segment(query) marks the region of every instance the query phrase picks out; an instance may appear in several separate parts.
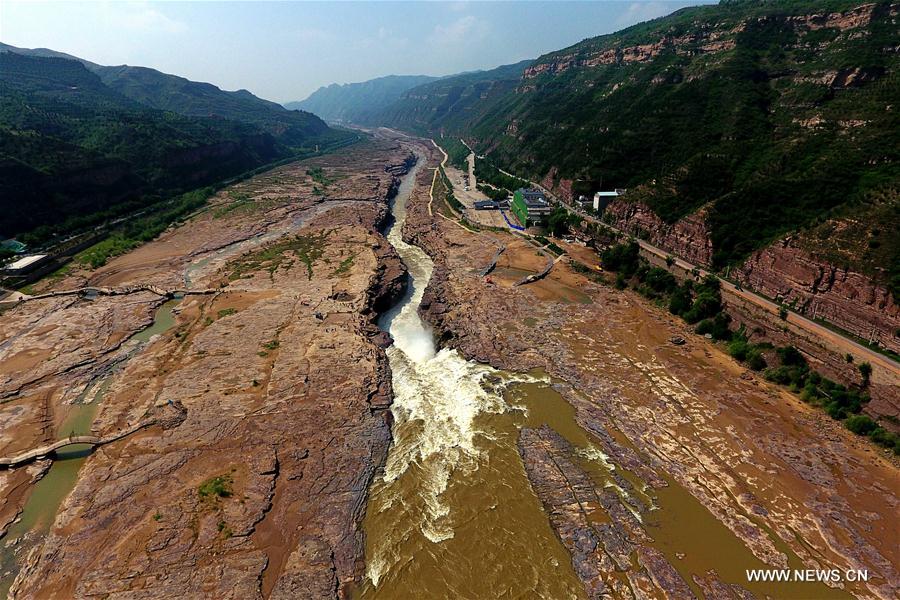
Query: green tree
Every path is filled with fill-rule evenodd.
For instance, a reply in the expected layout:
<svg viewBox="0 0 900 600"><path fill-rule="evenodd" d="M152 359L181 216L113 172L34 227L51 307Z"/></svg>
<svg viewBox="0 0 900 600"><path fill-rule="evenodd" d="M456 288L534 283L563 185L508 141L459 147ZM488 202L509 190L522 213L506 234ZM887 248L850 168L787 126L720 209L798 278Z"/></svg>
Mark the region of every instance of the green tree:
<svg viewBox="0 0 900 600"><path fill-rule="evenodd" d="M868 435L877 428L877 424L869 417L866 415L859 414L849 416L844 422L845 427L851 431L859 435Z"/></svg>
<svg viewBox="0 0 900 600"><path fill-rule="evenodd" d="M604 250L601 254L601 263L604 268L608 270L615 271L624 278L629 278L636 272L640 264L639 253L639 245L635 242L631 242L627 244L618 244Z"/></svg>
<svg viewBox="0 0 900 600"><path fill-rule="evenodd" d="M569 227L569 213L564 207L558 207L553 210L548 219L548 230L550 234L556 237L560 237L568 233Z"/></svg>
<svg viewBox="0 0 900 600"><path fill-rule="evenodd" d="M676 287L670 298L668 307L670 312L676 315L682 315L690 309L692 299L690 289L689 282L685 282L685 285Z"/></svg>
<svg viewBox="0 0 900 600"><path fill-rule="evenodd" d="M858 369L862 377L862 387L868 387L870 383L870 379L872 371L871 364L867 362L863 362L858 365Z"/></svg>

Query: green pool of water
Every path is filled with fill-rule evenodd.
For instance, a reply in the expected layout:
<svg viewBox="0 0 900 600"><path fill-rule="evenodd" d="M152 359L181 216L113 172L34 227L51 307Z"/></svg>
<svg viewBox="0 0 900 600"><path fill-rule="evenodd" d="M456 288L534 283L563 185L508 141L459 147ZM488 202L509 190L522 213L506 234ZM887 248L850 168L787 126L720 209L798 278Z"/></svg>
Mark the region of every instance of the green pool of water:
<svg viewBox="0 0 900 600"><path fill-rule="evenodd" d="M7 533L0 541L0 597L5 598L18 570L17 558L25 556L28 552L50 528L63 501L74 487L81 467L93 449L88 444L76 444L59 450L50 469L33 488L17 522L10 526ZM100 403L114 378L110 373L96 385L89 386L70 408L67 417L56 430L56 439L77 435L89 434ZM175 315L173 310L182 299L178 298L166 302L158 308L152 325L134 334L130 339L145 342L175 326ZM28 534L27 538L9 548L6 544Z"/></svg>

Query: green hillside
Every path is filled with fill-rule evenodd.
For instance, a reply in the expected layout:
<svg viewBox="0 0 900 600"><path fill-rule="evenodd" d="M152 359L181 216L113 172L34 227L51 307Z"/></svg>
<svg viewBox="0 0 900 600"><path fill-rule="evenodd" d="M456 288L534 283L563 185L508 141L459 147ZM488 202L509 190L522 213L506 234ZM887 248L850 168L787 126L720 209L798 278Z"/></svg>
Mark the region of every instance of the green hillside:
<svg viewBox="0 0 900 600"><path fill-rule="evenodd" d="M328 129L323 121L310 113L296 110L288 110L278 104L261 99L246 90L224 91L211 84L197 82L143 67L117 66L113 67L98 67L94 69L107 86L123 95L149 107L195 117L217 117L256 125L285 144L300 146L308 142L311 137L323 135Z"/></svg>
<svg viewBox="0 0 900 600"><path fill-rule="evenodd" d="M442 79L410 89L397 101L376 114L368 115L370 124L384 123L421 133L439 132L442 128L449 131L466 132L477 119L491 118L496 124L503 120L502 111L496 114L491 111L498 104L502 104L513 95L524 70L532 61L523 61L515 64L502 66L491 70L468 73Z"/></svg>
<svg viewBox="0 0 900 600"><path fill-rule="evenodd" d="M570 180L576 193L614 187L627 187L670 223L708 204L716 267L732 263L787 233L815 226L828 218L856 212L874 195L897 202L899 176L897 162L900 139L896 3L848 1L786 1L737 1L688 9L540 57L512 83L509 73L478 82L481 97L455 98L455 92L472 88L464 78L451 78L410 90L403 99L380 114L383 123L425 132L464 136L498 163L535 179L554 172L557 181ZM437 84L448 93L433 93Z"/></svg>
<svg viewBox="0 0 900 600"><path fill-rule="evenodd" d="M143 102L124 96L78 60L0 51L0 210L0 235L9 236L39 229L42 238L53 231L64 232L153 204L162 198L227 178L347 134L329 129L320 119L307 113L292 112L253 97L241 98L204 118L148 107L149 99L142 97ZM209 93L204 101L211 109L219 104L223 92ZM240 112L240 106L268 104L263 110ZM172 101L186 111L186 103ZM265 109L274 117L266 121Z"/></svg>
<svg viewBox="0 0 900 600"><path fill-rule="evenodd" d="M412 88L438 79L430 76L400 76L392 75L363 82L339 85L335 84L320 88L303 101L287 103L286 108L308 111L327 121L336 122L362 123L368 120L372 114L383 109L400 98L402 94Z"/></svg>
<svg viewBox="0 0 900 600"><path fill-rule="evenodd" d="M34 49L24 49L0 43L0 51L8 51L23 55L47 58L66 58L80 62L99 76L101 81L110 89L145 106L186 116L222 118L255 125L277 138L279 142L293 146L303 146L314 136L327 135L328 129L323 121L310 113L297 110L288 110L276 103L259 98L246 90L225 91L211 84L192 81L185 78L138 66L103 66L63 53L44 48Z"/></svg>

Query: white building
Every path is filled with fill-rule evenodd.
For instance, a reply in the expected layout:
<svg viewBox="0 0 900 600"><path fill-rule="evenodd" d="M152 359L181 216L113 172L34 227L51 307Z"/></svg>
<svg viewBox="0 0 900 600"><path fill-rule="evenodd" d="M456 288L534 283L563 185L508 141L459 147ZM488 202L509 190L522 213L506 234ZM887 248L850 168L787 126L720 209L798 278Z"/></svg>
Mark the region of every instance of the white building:
<svg viewBox="0 0 900 600"><path fill-rule="evenodd" d="M625 189L616 189L612 191L599 191L595 193L593 200L593 209L598 212L602 209L605 209L608 204L614 199L625 194L627 190Z"/></svg>
<svg viewBox="0 0 900 600"><path fill-rule="evenodd" d="M10 275L16 275L26 273L36 268L45 262L48 257L46 254L36 254L34 255L25 256L5 266L4 271Z"/></svg>

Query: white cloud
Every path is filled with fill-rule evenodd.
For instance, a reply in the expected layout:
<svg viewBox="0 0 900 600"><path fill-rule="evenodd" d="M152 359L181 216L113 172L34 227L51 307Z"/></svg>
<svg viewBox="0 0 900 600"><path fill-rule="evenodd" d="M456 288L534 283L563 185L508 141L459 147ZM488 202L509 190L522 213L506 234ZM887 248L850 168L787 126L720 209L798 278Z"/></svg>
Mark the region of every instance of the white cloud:
<svg viewBox="0 0 900 600"><path fill-rule="evenodd" d="M468 0L459 0L461 1L449 2L448 5L449 10L455 12L461 12L467 9L469 4Z"/></svg>
<svg viewBox="0 0 900 600"><path fill-rule="evenodd" d="M489 26L485 21L480 21L473 16L468 16L462 17L447 25L437 25L432 32L431 38L434 43L441 45L456 45L482 39L487 36L489 30Z"/></svg>
<svg viewBox="0 0 900 600"><path fill-rule="evenodd" d="M113 25L127 30L134 31L156 33L181 33L187 31L187 24L171 18L158 10L143 3L139 4L118 3L111 6L112 10L107 14Z"/></svg>
<svg viewBox="0 0 900 600"><path fill-rule="evenodd" d="M620 15L616 22L620 26L627 26L641 22L651 20L666 15L672 11L672 5L666 2L656 1L637 1L631 3L625 12Z"/></svg>
<svg viewBox="0 0 900 600"><path fill-rule="evenodd" d="M316 44L328 42L337 38L333 33L322 29L314 28L304 28L299 30L298 30L295 37L298 41L306 43L316 43Z"/></svg>

